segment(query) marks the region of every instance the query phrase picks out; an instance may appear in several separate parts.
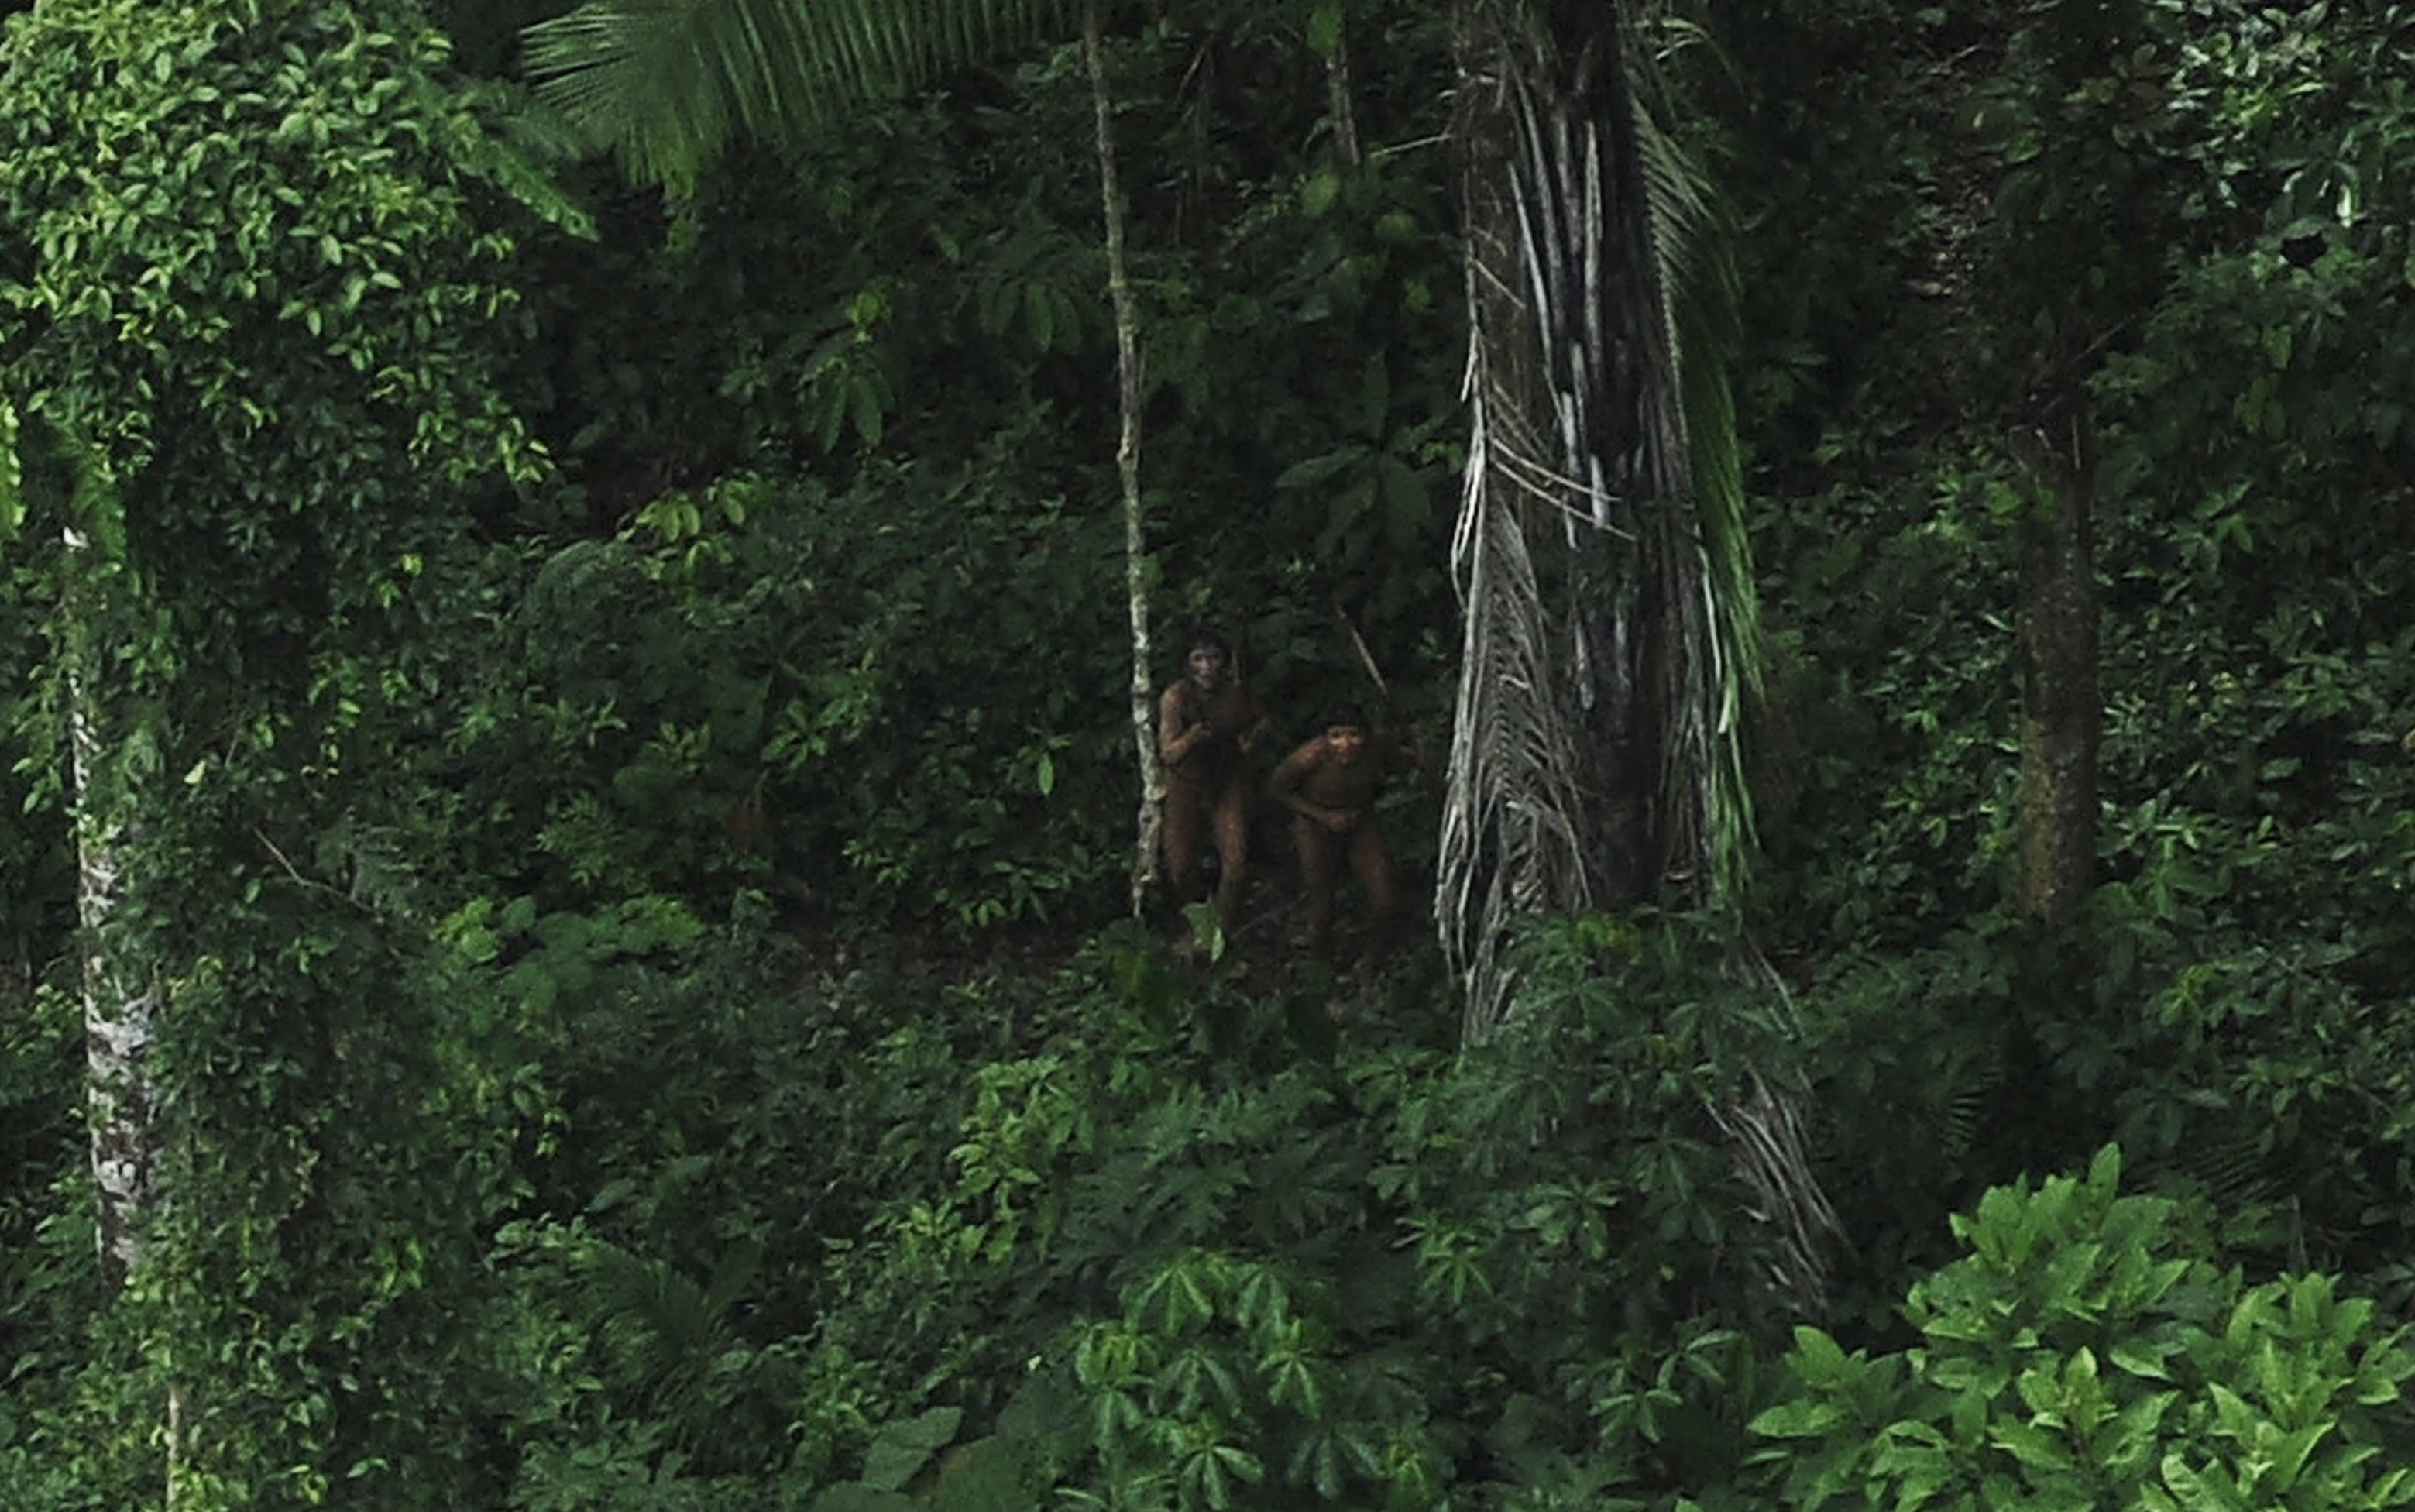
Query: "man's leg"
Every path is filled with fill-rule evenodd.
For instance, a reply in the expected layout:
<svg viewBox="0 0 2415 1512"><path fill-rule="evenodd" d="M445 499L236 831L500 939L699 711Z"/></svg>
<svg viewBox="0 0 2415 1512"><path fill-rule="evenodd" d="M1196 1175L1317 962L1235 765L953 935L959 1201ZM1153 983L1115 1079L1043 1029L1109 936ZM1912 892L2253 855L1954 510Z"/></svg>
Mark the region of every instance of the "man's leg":
<svg viewBox="0 0 2415 1512"><path fill-rule="evenodd" d="M1350 836L1350 865L1368 899L1368 936L1361 961L1371 966L1380 964L1390 949L1393 920L1397 902L1388 853L1372 813Z"/></svg>
<svg viewBox="0 0 2415 1512"><path fill-rule="evenodd" d="M1198 795L1185 784L1170 783L1163 803L1161 841L1171 895L1178 907L1199 900L1202 889L1200 847L1203 840L1203 805Z"/></svg>
<svg viewBox="0 0 2415 1512"><path fill-rule="evenodd" d="M1217 795L1212 825L1221 867L1214 903L1217 918L1229 934L1236 926L1247 871L1250 818L1250 794L1246 782L1236 778Z"/></svg>
<svg viewBox="0 0 2415 1512"><path fill-rule="evenodd" d="M1331 960L1335 886L1340 839L1305 816L1296 816L1293 824L1307 924L1306 946L1312 958Z"/></svg>

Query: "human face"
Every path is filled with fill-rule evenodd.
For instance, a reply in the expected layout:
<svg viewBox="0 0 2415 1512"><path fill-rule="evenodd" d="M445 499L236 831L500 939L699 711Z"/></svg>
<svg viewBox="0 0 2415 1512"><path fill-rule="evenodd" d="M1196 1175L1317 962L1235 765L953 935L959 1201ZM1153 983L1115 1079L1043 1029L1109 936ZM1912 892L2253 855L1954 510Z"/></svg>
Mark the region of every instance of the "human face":
<svg viewBox="0 0 2415 1512"><path fill-rule="evenodd" d="M1344 725L1328 727L1325 733L1325 740L1328 748L1337 758L1346 763L1356 760L1365 747L1366 732L1360 726Z"/></svg>
<svg viewBox="0 0 2415 1512"><path fill-rule="evenodd" d="M1203 689L1213 689L1222 681L1228 666L1228 658L1221 649L1211 646L1200 646L1191 649L1188 658L1188 667L1192 680Z"/></svg>

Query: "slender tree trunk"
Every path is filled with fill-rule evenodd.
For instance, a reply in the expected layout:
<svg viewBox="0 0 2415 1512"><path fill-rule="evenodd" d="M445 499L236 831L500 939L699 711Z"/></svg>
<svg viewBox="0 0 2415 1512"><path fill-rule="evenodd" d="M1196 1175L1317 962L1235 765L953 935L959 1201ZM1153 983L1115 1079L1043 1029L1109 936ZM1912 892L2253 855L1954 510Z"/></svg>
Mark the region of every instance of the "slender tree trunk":
<svg viewBox="0 0 2415 1512"><path fill-rule="evenodd" d="M1120 426L1117 459L1125 524L1128 606L1132 642L1130 701L1140 785L1135 849L1131 874L1131 908L1139 917L1157 875L1165 779L1157 748L1153 711L1149 615L1150 567L1147 552L1140 471L1141 357L1138 345L1136 310L1126 265L1124 219L1114 145L1111 105L1104 76L1099 8L1095 3L1084 10L1083 52L1093 97L1096 143L1111 301L1116 325Z"/></svg>
<svg viewBox="0 0 2415 1512"><path fill-rule="evenodd" d="M142 1268L143 1220L155 1194L157 1163L151 1115L155 1101L147 1064L156 1031L157 997L136 964L124 960L112 942L125 933L118 926L123 898L121 863L131 840L105 778L98 699L90 661L82 656L69 677L70 756L79 873L79 916L84 938L82 978L87 1053L91 1160L98 1203L98 1236L105 1287L112 1292ZM87 553L91 547L77 542L70 549Z"/></svg>
<svg viewBox="0 0 2415 1512"><path fill-rule="evenodd" d="M1362 163L1363 152L1356 122L1346 31L1336 37L1335 45L1326 59L1328 110L1332 125L1335 159L1344 169L1355 169Z"/></svg>
<svg viewBox="0 0 2415 1512"><path fill-rule="evenodd" d="M106 543L118 535L113 519L95 517L116 507L92 459L73 457L75 499L64 535L64 578L59 607L68 699L69 778L79 871L78 906L82 954L82 984L86 1039L90 1156L98 1200L97 1228L105 1286L112 1293L142 1268L144 1221L155 1195L158 1158L149 1058L157 1029L158 996L138 941L141 930L126 917L126 866L137 841L137 735L117 717L124 700L112 696L116 675L104 657L104 621L118 617L112 598L125 590L122 569Z"/></svg>
<svg viewBox="0 0 2415 1512"><path fill-rule="evenodd" d="M2083 391L2062 396L2024 446L2039 492L2023 519L2017 639L2020 679L2019 903L2025 915L2051 930L2071 921L2094 883L2098 824L2097 761L2101 727L2098 606L2092 553L2095 472L2093 435Z"/></svg>
<svg viewBox="0 0 2415 1512"><path fill-rule="evenodd" d="M143 622L126 599L135 586L116 547L124 533L112 487L98 459L42 427L48 444L28 456L15 414L0 402L0 540L27 517L32 494L40 487L48 518L65 518L59 595L52 634L67 696L68 791L77 851L82 995L86 1042L88 1156L96 1190L96 1232L105 1294L113 1296L145 1270L159 1185L160 1146L152 1054L160 1028L158 975L138 898L142 818L156 762L122 666L109 655L114 625ZM164 1505L172 1511L182 1504L188 1415L182 1379L172 1370L165 1399Z"/></svg>

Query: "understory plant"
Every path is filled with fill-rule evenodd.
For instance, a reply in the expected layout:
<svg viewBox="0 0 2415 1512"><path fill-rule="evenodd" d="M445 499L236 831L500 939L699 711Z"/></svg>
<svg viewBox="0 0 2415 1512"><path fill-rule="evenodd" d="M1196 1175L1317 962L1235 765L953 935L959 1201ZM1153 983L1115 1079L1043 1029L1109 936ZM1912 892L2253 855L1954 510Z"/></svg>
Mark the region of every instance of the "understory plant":
<svg viewBox="0 0 2415 1512"><path fill-rule="evenodd" d="M1898 1352L1849 1354L1825 1331L1804 1325L1785 1361L1792 1388L1751 1425L1775 1443L1758 1457L1766 1483L1787 1507L2062 1507L2372 1509L2415 1503L2415 1420L2404 1394L2415 1368L2407 1330L2323 1274L2251 1282L2219 1259L2211 1236L2214 1214L2204 1203L2119 1192L2120 1151L2108 1145L2084 1175L1997 1188L1953 1225L1969 1252L1912 1288L1905 1312L1923 1342Z"/></svg>

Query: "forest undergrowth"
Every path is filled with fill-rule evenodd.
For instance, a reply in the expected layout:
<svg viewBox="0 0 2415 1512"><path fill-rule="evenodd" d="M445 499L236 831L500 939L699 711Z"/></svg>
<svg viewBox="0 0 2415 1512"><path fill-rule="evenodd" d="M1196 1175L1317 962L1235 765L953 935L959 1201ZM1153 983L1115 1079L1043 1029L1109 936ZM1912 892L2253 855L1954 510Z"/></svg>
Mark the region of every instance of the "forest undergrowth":
<svg viewBox="0 0 2415 1512"><path fill-rule="evenodd" d="M2402 216L2415 141L2415 24L2397 8L2201 1L1900 8L1868 0L1737 0L1637 34L1733 216L1733 398L1764 675L1736 704L1755 825L1748 883L1718 906L1538 908L1511 933L1500 1031L1472 1038L1429 910L1444 848L1432 787L1396 781L1378 810L1409 908L1380 970L1351 893L1336 966L1305 957L1286 814L1264 802L1230 935L1164 899L1124 919L1135 792L1125 544L1111 470L1119 408L1091 144L1102 115L1078 48L1039 43L784 147L751 142L668 196L577 155L517 75L530 3L52 0L9 9L0 63L0 1507L29 1512L756 1512L1993 1508L2377 1508L2415 1505L2415 911L2414 244ZM1353 5L1109 13L1100 86L1122 150L1148 353L1146 513L1158 689L1200 625L1230 638L1281 753L1344 700L1448 750L1464 645L1452 528L1468 455L1466 277L1450 90L1466 7ZM2099 746L2086 900L2044 922L2022 897L2022 546L2079 493L2042 484L2034 434L2078 412L2090 442ZM104 952L159 1010L150 1265L106 1258L90 1055ZM1775 1203L1750 1130L1789 1130L1808 1181ZM116 860L132 907L86 890Z"/></svg>

